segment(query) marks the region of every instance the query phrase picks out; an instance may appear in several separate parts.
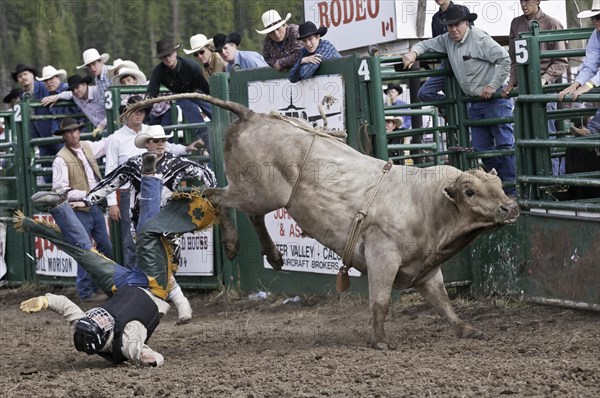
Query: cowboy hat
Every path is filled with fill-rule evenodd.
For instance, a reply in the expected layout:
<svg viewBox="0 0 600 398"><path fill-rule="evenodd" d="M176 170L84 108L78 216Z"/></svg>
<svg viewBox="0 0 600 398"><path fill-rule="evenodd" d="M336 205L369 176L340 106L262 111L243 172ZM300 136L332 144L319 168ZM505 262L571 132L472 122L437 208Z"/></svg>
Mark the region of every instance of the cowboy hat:
<svg viewBox="0 0 600 398"><path fill-rule="evenodd" d="M83 62L85 62L81 65L76 67L76 69L81 69L85 67L89 64L99 59L102 63L106 63L110 57L111 56L107 53L103 53L101 56L99 53L95 48L90 48L92 49L88 49L83 52Z"/></svg>
<svg viewBox="0 0 600 398"><path fill-rule="evenodd" d="M196 34L190 38L190 50L184 49L185 54L192 54L198 51L204 47L208 45L212 45L213 43L213 39L208 39L205 35L201 34Z"/></svg>
<svg viewBox="0 0 600 398"><path fill-rule="evenodd" d="M49 79L55 76L60 76L58 77L62 80L61 81L65 79L67 75L67 73L64 69L60 69L58 70L49 64L48 66L43 67L42 71L42 75L40 78L36 77L36 80L40 81L44 81Z"/></svg>
<svg viewBox="0 0 600 398"><path fill-rule="evenodd" d="M287 14L285 19L282 19L279 13L275 10L269 10L262 14L262 21L265 28L264 30L259 30L255 29L257 33L262 34L267 34L277 29L286 23L291 17L291 13Z"/></svg>
<svg viewBox="0 0 600 398"><path fill-rule="evenodd" d="M37 75L38 73L36 69L32 66L31 66L24 64L18 64L17 63L15 72L12 73L12 77L14 81L18 81L17 79L17 75L22 72L24 71L28 71L32 73L33 75Z"/></svg>
<svg viewBox="0 0 600 398"><path fill-rule="evenodd" d="M327 32L327 27L321 27L317 29L316 25L312 21L308 21L303 24L299 25L299 34L297 38L298 40L317 34L323 37Z"/></svg>
<svg viewBox="0 0 600 398"><path fill-rule="evenodd" d="M140 85L145 84L147 81L145 74L137 68L136 69L124 67L119 68L119 72L111 80L113 85L121 85L120 80L122 77L129 76L134 76L137 80L137 84Z"/></svg>
<svg viewBox="0 0 600 398"><path fill-rule="evenodd" d="M93 77L89 76L81 77L80 75L76 74L71 76L67 79L68 86L68 90L72 91L74 88L83 83L87 84L89 85L94 79Z"/></svg>
<svg viewBox="0 0 600 398"><path fill-rule="evenodd" d="M586 18L590 18L599 14L600 14L600 0L594 0L592 4L592 6L590 10L584 10L577 14L577 18L582 19Z"/></svg>
<svg viewBox="0 0 600 398"><path fill-rule="evenodd" d="M78 123L78 122L71 118L66 118L61 121L59 129L53 132L53 135L55 135L59 136L67 132L79 129L85 126L85 123Z"/></svg>
<svg viewBox="0 0 600 398"><path fill-rule="evenodd" d="M112 69L109 69L108 73L108 77L112 79L119 71L122 68L136 69L139 70L139 69L138 65L134 62L129 60L123 60L119 58L120 59L117 59L113 62Z"/></svg>
<svg viewBox="0 0 600 398"><path fill-rule="evenodd" d="M401 117L397 116L385 116L385 121L393 121L395 125L396 130L397 129L401 127L403 123L403 119Z"/></svg>
<svg viewBox="0 0 600 398"><path fill-rule="evenodd" d="M120 105L119 109L119 113L121 114L125 111L132 105L136 103L144 100L144 98L140 95L132 95L127 99L127 103L125 104ZM148 104L149 105L146 105L142 108L139 110L144 110L148 112L152 109L152 105Z"/></svg>
<svg viewBox="0 0 600 398"><path fill-rule="evenodd" d="M241 42L241 35L236 32L232 32L227 35L220 33L216 34L213 38L215 49L216 52L220 52L226 43L232 43L238 46Z"/></svg>
<svg viewBox="0 0 600 398"><path fill-rule="evenodd" d="M445 19L441 23L444 25L453 25L464 20L471 22L475 21L478 16L476 13L469 13L467 8L460 7L455 6L448 9L445 14Z"/></svg>
<svg viewBox="0 0 600 398"><path fill-rule="evenodd" d="M160 58L169 54L177 50L181 47L181 44L175 45L171 40L167 39L162 39L156 43L156 47L157 57Z"/></svg>
<svg viewBox="0 0 600 398"><path fill-rule="evenodd" d="M172 133L167 135L161 125L153 125L149 126L146 126L136 137L134 141L135 146L142 149L146 149L145 144L147 140L154 139L167 139L172 137L173 135Z"/></svg>
<svg viewBox="0 0 600 398"><path fill-rule="evenodd" d="M3 103L8 104L10 104L13 99L19 98L22 92L22 89L20 88L13 88L3 99Z"/></svg>
<svg viewBox="0 0 600 398"><path fill-rule="evenodd" d="M400 94L404 93L402 88L399 84L395 83L389 83L386 89L384 89L384 93L387 94L389 89L394 89Z"/></svg>

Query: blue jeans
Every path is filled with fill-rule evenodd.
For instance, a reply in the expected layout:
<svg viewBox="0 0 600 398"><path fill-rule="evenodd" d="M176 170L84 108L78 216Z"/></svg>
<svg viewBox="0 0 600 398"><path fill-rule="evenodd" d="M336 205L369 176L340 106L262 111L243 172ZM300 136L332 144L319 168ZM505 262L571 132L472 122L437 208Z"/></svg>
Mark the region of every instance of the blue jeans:
<svg viewBox="0 0 600 398"><path fill-rule="evenodd" d="M210 104L200 100L194 99L184 99L175 101L180 108L188 123L202 123L204 120L200 112L199 108L208 116L212 119L212 112ZM205 125L197 130L197 137L202 139L210 152L210 142L208 129Z"/></svg>
<svg viewBox="0 0 600 398"><path fill-rule="evenodd" d="M598 109L594 116L588 124L587 128L590 130L590 134L600 134L600 108L598 108Z"/></svg>
<svg viewBox="0 0 600 398"><path fill-rule="evenodd" d="M168 126L172 124L171 121L172 120L171 115L171 108L161 115L152 117L148 117L146 124L151 125L162 125L163 127Z"/></svg>
<svg viewBox="0 0 600 398"><path fill-rule="evenodd" d="M119 202L119 206L121 217L120 223L122 244L123 248L123 261L125 266L130 269L134 268L136 264L135 247L135 243L133 239L131 226L132 222L130 216L130 190L119 190L120 197Z"/></svg>
<svg viewBox="0 0 600 398"><path fill-rule="evenodd" d="M151 176L142 176L139 206L140 204L140 214L137 226L137 230L141 230L145 223L160 212L161 194L163 185L161 179Z"/></svg>
<svg viewBox="0 0 600 398"><path fill-rule="evenodd" d="M439 95L439 91L444 91L445 87L445 76L433 76L428 78L418 91L417 96L420 102L426 102L439 101L446 100L446 95L440 94ZM443 60L439 68L440 69L447 69L447 60Z"/></svg>
<svg viewBox="0 0 600 398"><path fill-rule="evenodd" d="M113 258L112 246L109 239L104 215L98 205L92 205L88 212L84 211L76 211L75 214L84 229L87 236L93 238L97 246L97 250L109 258ZM98 289L91 277L87 272L84 267L78 265L77 270L76 286L77 292L80 299L87 299Z"/></svg>
<svg viewBox="0 0 600 398"><path fill-rule="evenodd" d="M565 165L564 158L563 157L559 158L552 158L552 165L553 175L560 175L565 174ZM548 133L556 133L556 129L555 120L548 119ZM557 109L557 103L547 103L546 106L547 111L552 111ZM550 136L549 139L556 139L556 136Z"/></svg>
<svg viewBox="0 0 600 398"><path fill-rule="evenodd" d="M514 133L512 124L498 124L498 125L479 127L471 127L471 137L472 145L476 151L484 151L514 148ZM471 103L468 113L469 120L481 120L505 117L510 117L513 113L512 99L497 99L490 101L484 101ZM513 154L510 156L501 156L481 159L489 172L493 167L502 181L511 182L515 182L515 158ZM514 189L504 190L509 194L515 194Z"/></svg>

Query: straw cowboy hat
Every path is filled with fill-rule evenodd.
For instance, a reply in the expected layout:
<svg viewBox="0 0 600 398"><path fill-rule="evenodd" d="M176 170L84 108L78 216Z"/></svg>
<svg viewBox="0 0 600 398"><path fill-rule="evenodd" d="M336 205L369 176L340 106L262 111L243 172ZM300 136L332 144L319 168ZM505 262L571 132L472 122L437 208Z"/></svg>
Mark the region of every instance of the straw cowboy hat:
<svg viewBox="0 0 600 398"><path fill-rule="evenodd" d="M196 34L190 38L190 50L184 49L184 52L189 55L194 53L198 51L204 47L208 45L213 45L213 39L208 39L205 35L201 34Z"/></svg>
<svg viewBox="0 0 600 398"><path fill-rule="evenodd" d="M393 121L395 125L396 130L397 129L401 127L403 123L403 119L400 117L389 116L385 116L385 121Z"/></svg>
<svg viewBox="0 0 600 398"><path fill-rule="evenodd" d="M74 120L75 119L70 118L66 118L61 121L59 129L53 132L53 135L59 136L64 134L64 133L78 129L80 129L85 126L85 123L79 123Z"/></svg>
<svg viewBox="0 0 600 398"><path fill-rule="evenodd" d="M147 81L145 74L137 68L131 68L123 67L119 68L119 72L111 80L113 85L120 85L120 79L125 76L134 76L137 80L137 84L140 85L145 84Z"/></svg>
<svg viewBox="0 0 600 398"><path fill-rule="evenodd" d="M213 38L215 49L216 52L220 52L224 46L228 43L232 43L238 46L241 42L241 35L236 32L232 32L227 35L221 33L217 33Z"/></svg>
<svg viewBox="0 0 600 398"><path fill-rule="evenodd" d="M11 74L14 81L18 81L17 79L17 75L23 71L27 71L31 72L34 76L38 74L37 70L32 66L24 64L17 64L15 70L16 71Z"/></svg>
<svg viewBox="0 0 600 398"><path fill-rule="evenodd" d="M262 34L267 34L277 29L286 23L291 17L291 13L287 14L285 19L282 19L279 13L275 10L269 10L262 14L262 21L265 28L264 30L259 30L255 29L257 33Z"/></svg>
<svg viewBox="0 0 600 398"><path fill-rule="evenodd" d="M299 25L299 34L297 38L298 40L317 34L323 37L327 32L327 27L321 27L317 29L316 25L313 22L309 21L303 24Z"/></svg>
<svg viewBox="0 0 600 398"><path fill-rule="evenodd" d="M445 14L445 18L442 22L443 25L453 25L464 20L469 21L467 22L472 22L476 20L478 16L476 13L469 13L468 10L462 7L452 7L447 10Z"/></svg>
<svg viewBox="0 0 600 398"><path fill-rule="evenodd" d="M161 125L152 125L146 127L142 132L137 135L134 141L135 146L142 149L146 149L145 144L147 140L154 139L167 139L172 137L173 135L172 133L167 135Z"/></svg>
<svg viewBox="0 0 600 398"><path fill-rule="evenodd" d="M42 75L40 78L36 77L36 80L40 81L44 81L49 79L55 76L60 76L58 77L62 80L61 81L65 79L67 75L67 73L64 69L60 69L58 70L49 64L48 66L43 67L42 71Z"/></svg>
<svg viewBox="0 0 600 398"><path fill-rule="evenodd" d="M126 68L135 69L139 70L139 66L134 62L129 60L123 60L119 58L113 62L112 69L109 69L108 73L108 77L111 79L118 73L120 69L126 67Z"/></svg>
<svg viewBox="0 0 600 398"><path fill-rule="evenodd" d="M592 6L590 10L586 10L582 11L578 14L577 13L577 18L583 19L586 18L590 18L592 17L600 14L600 0L594 0L592 4Z"/></svg>
<svg viewBox="0 0 600 398"><path fill-rule="evenodd" d="M171 41L167 39L162 39L156 43L156 47L157 57L160 58L164 56L168 55L177 50L181 47L181 44L176 45Z"/></svg>
<svg viewBox="0 0 600 398"><path fill-rule="evenodd" d="M68 90L72 91L74 88L83 83L90 85L94 79L93 77L89 76L82 77L82 76L76 74L71 76L67 79L68 85Z"/></svg>
<svg viewBox="0 0 600 398"><path fill-rule="evenodd" d="M107 53L103 53L101 56L99 53L95 48L90 48L92 49L88 49L83 52L83 62L85 62L81 65L76 67L76 69L81 69L85 67L89 64L99 59L102 63L106 63L110 57L111 56Z"/></svg>

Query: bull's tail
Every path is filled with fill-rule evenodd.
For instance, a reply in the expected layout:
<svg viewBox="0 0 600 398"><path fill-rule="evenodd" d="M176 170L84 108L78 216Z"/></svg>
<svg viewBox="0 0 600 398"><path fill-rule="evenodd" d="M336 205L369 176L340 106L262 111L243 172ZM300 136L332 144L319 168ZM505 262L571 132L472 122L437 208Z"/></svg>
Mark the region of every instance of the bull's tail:
<svg viewBox="0 0 600 398"><path fill-rule="evenodd" d="M123 121L131 115L135 111L155 103L180 99L198 99L203 100L219 107L235 113L242 121L248 120L254 112L241 104L231 101L224 101L220 99L212 97L208 95L199 93L181 93L183 94L178 94L148 99L128 105L125 111L122 113L121 118Z"/></svg>

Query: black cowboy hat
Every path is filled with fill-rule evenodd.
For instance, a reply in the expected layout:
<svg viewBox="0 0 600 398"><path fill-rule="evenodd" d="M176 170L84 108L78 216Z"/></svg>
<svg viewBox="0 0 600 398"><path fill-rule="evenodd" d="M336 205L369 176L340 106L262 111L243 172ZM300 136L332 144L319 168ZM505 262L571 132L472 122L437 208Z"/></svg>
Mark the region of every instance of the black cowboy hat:
<svg viewBox="0 0 600 398"><path fill-rule="evenodd" d="M17 64L16 67L16 71L11 74L14 81L18 81L17 79L17 75L23 71L27 71L31 72L36 77L38 73L36 69L32 66L24 64Z"/></svg>
<svg viewBox="0 0 600 398"><path fill-rule="evenodd" d="M454 6L448 9L445 14L445 18L442 22L443 25L452 25L464 20L471 22L475 21L478 16L476 13L469 13L467 8Z"/></svg>
<svg viewBox="0 0 600 398"><path fill-rule="evenodd" d="M303 24L299 25L299 36L295 39L301 39L317 34L323 37L327 32L327 27L321 27L317 29L316 25L313 22L309 21Z"/></svg>
<svg viewBox="0 0 600 398"><path fill-rule="evenodd" d="M241 43L241 39L242 39L240 34L236 32L232 32L227 35L221 33L217 33L213 38L213 43L215 47L215 52L220 52L226 43L234 43L237 47Z"/></svg>
<svg viewBox="0 0 600 398"><path fill-rule="evenodd" d="M19 88L13 88L3 99L3 103L8 104L10 104L13 99L20 97L22 90Z"/></svg>
<svg viewBox="0 0 600 398"><path fill-rule="evenodd" d="M166 39L162 39L156 43L156 47L157 57L160 58L173 52L180 48L182 44L175 45L171 40Z"/></svg>
<svg viewBox="0 0 600 398"><path fill-rule="evenodd" d="M66 118L61 121L59 129L53 132L53 135L55 135L59 136L69 131L80 129L85 126L85 123L79 123L73 119L71 118Z"/></svg>
<svg viewBox="0 0 600 398"><path fill-rule="evenodd" d="M94 79L93 77L89 76L81 77L80 75L76 74L71 76L67 78L68 86L68 90L72 91L75 87L83 83L90 85Z"/></svg>
<svg viewBox="0 0 600 398"><path fill-rule="evenodd" d="M389 89L395 89L400 94L404 93L403 92L403 90L401 86L396 83L389 83L387 87L384 91L385 94L387 94Z"/></svg>
<svg viewBox="0 0 600 398"><path fill-rule="evenodd" d="M119 113L122 114L129 106L141 101L145 100L144 99L141 95L134 95L130 96L125 104L120 105L119 109ZM148 104L149 105L146 105L142 108L139 110L144 110L148 112L152 109L152 105Z"/></svg>

